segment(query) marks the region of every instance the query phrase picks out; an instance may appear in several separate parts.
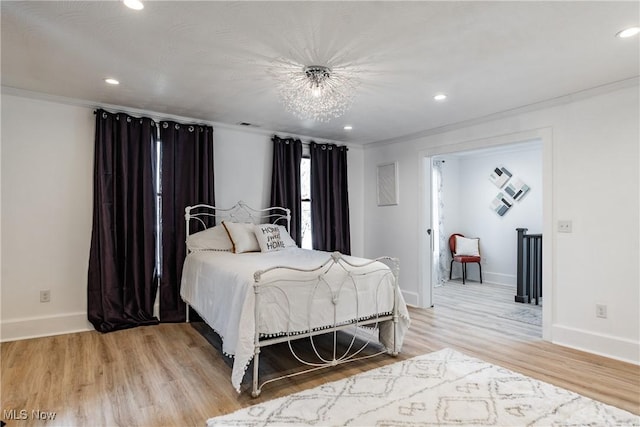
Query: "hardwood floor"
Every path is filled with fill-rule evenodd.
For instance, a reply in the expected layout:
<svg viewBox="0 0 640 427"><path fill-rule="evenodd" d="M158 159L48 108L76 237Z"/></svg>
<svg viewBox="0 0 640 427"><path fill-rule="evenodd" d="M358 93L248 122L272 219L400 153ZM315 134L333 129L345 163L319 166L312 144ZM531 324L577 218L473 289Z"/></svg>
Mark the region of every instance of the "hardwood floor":
<svg viewBox="0 0 640 427"><path fill-rule="evenodd" d="M219 338L208 332L200 333L201 324L164 324L104 334L87 332L5 343L1 344L1 385L2 418L6 421L13 411L14 419L20 416L20 410L27 410L28 420L10 421L8 426L45 425L43 421L32 419L32 411L55 411L56 417L46 425L83 426L202 426L208 418L264 401L345 377L382 365L448 347L621 408L640 415L640 367L543 342L534 326L499 317L498 302L483 306L476 291L487 291L490 286L469 283L463 288L452 286L436 289L434 309L410 309L412 324L406 337L402 354L397 358L383 356L281 381L266 387L258 400L249 397L250 370L243 384L243 393L238 396L230 384L230 360L221 354ZM261 370L267 375L274 371L291 371L295 365L284 345L263 350Z"/></svg>
<svg viewBox="0 0 640 427"><path fill-rule="evenodd" d="M464 312L464 322L475 324L479 323L492 330L507 331L510 336L524 338L540 338L542 334L541 320L542 316L542 305L517 303L514 301L515 289L508 286L468 281L464 286L461 281L454 280L435 288L433 293L434 305L439 308Z"/></svg>

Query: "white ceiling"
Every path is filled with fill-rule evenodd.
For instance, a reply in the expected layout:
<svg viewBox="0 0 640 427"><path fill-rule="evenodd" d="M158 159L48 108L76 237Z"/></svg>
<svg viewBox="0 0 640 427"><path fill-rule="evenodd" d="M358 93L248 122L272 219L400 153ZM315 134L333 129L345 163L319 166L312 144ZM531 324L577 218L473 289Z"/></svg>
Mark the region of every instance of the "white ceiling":
<svg viewBox="0 0 640 427"><path fill-rule="evenodd" d="M357 143L364 143L399 138L582 91L614 82L635 78L640 74L640 38L619 39L614 36L620 29L640 23L640 1L568 2L238 2L146 1L143 11L132 11L118 1L1 2L2 86L221 123L236 124L244 121L268 130ZM309 65L345 65L357 70L362 82L352 107L343 117L324 123L300 120L285 110L280 102L269 70L276 58L285 58ZM450 95L446 102L435 102L432 97L439 91ZM112 76L122 81L119 86L107 86L102 80ZM354 125L351 133L343 130L344 124Z"/></svg>

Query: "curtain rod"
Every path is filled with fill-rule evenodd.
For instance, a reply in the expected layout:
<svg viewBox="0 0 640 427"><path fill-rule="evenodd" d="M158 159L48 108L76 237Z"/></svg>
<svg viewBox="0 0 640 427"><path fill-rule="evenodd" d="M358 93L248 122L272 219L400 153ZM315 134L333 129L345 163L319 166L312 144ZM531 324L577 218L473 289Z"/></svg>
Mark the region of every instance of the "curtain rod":
<svg viewBox="0 0 640 427"><path fill-rule="evenodd" d="M163 119L151 117L148 115L142 115L138 116L133 113L127 111L119 110L115 112L101 107L101 108L94 109L93 114L95 115L100 109L111 114L125 114L133 117L140 118L147 118L157 123L166 122L172 122L177 123L183 126L198 126L209 127L214 128L211 124L204 123L190 122L183 122L173 119Z"/></svg>
<svg viewBox="0 0 640 427"><path fill-rule="evenodd" d="M273 134L271 138L276 137L279 139L287 139L300 140L303 146L309 147L312 142L313 142L320 145L333 145L337 147L343 147L348 151L349 151L349 147L345 144L341 145L331 142L316 142L310 139L307 143L300 138L290 137L281 137L276 134Z"/></svg>

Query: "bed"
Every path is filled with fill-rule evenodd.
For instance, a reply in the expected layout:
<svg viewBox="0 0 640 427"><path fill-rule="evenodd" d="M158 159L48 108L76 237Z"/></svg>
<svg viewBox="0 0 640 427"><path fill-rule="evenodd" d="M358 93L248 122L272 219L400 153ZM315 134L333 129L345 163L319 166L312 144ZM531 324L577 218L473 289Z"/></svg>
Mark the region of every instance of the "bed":
<svg viewBox="0 0 640 427"><path fill-rule="evenodd" d="M241 201L231 208L223 209L206 205L189 206L185 210L187 237L187 252L182 275L180 295L187 306L193 308L200 316L222 339L222 353L233 358L231 382L238 393L248 365L253 360L252 396L257 397L265 384L295 375L386 353L395 356L401 350L403 338L409 324L409 315L398 285L398 259L387 257L370 260L333 253L298 248L289 234L290 211L282 208L253 209ZM299 362L308 366L305 370L260 382L258 372L260 351L265 347L282 342L289 342L289 349ZM353 336L346 351L337 351L335 338L332 350L322 353L316 349L313 338L320 334L335 334L339 331L348 332ZM317 359L305 361L295 353L290 341L309 337ZM372 341L379 341L382 349L374 354L362 355L362 350Z"/></svg>

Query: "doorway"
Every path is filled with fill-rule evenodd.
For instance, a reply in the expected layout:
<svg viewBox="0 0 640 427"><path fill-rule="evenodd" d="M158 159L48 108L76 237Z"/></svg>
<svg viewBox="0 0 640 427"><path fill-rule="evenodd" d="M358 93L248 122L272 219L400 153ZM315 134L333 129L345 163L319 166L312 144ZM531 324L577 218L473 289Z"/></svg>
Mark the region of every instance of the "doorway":
<svg viewBox="0 0 640 427"><path fill-rule="evenodd" d="M450 255L448 245L448 236L453 233L461 233L468 237L480 237L483 284L479 284L479 272L472 263L467 268L468 280L459 291L470 293L472 287L479 286L483 292L494 289L496 295L510 295L508 303L516 308L527 308L525 304L515 304L516 287L517 228L528 228L530 233L551 234L550 200L551 196L551 141L550 134L542 131L532 138L528 132L526 138L500 137L491 140L473 141L454 147L448 152L423 151L423 159L429 159L430 182L422 187L426 190L423 197L429 201L425 208L432 231L429 248L431 271L429 278L423 282L424 293L430 295L431 306L437 305L441 292L438 287L448 283L452 286L458 283L455 279L460 277L460 264L454 263L452 279L449 283ZM526 194L516 198L506 211L498 212L492 203L501 192L506 196L505 185L497 186L491 180L490 176L495 167L503 167L511 173L512 184L525 183L527 187ZM545 303L543 308L536 307L543 324L540 328L544 331L544 323L550 327L549 316L544 316L552 297L551 291L550 238L542 244L544 249L543 292Z"/></svg>

